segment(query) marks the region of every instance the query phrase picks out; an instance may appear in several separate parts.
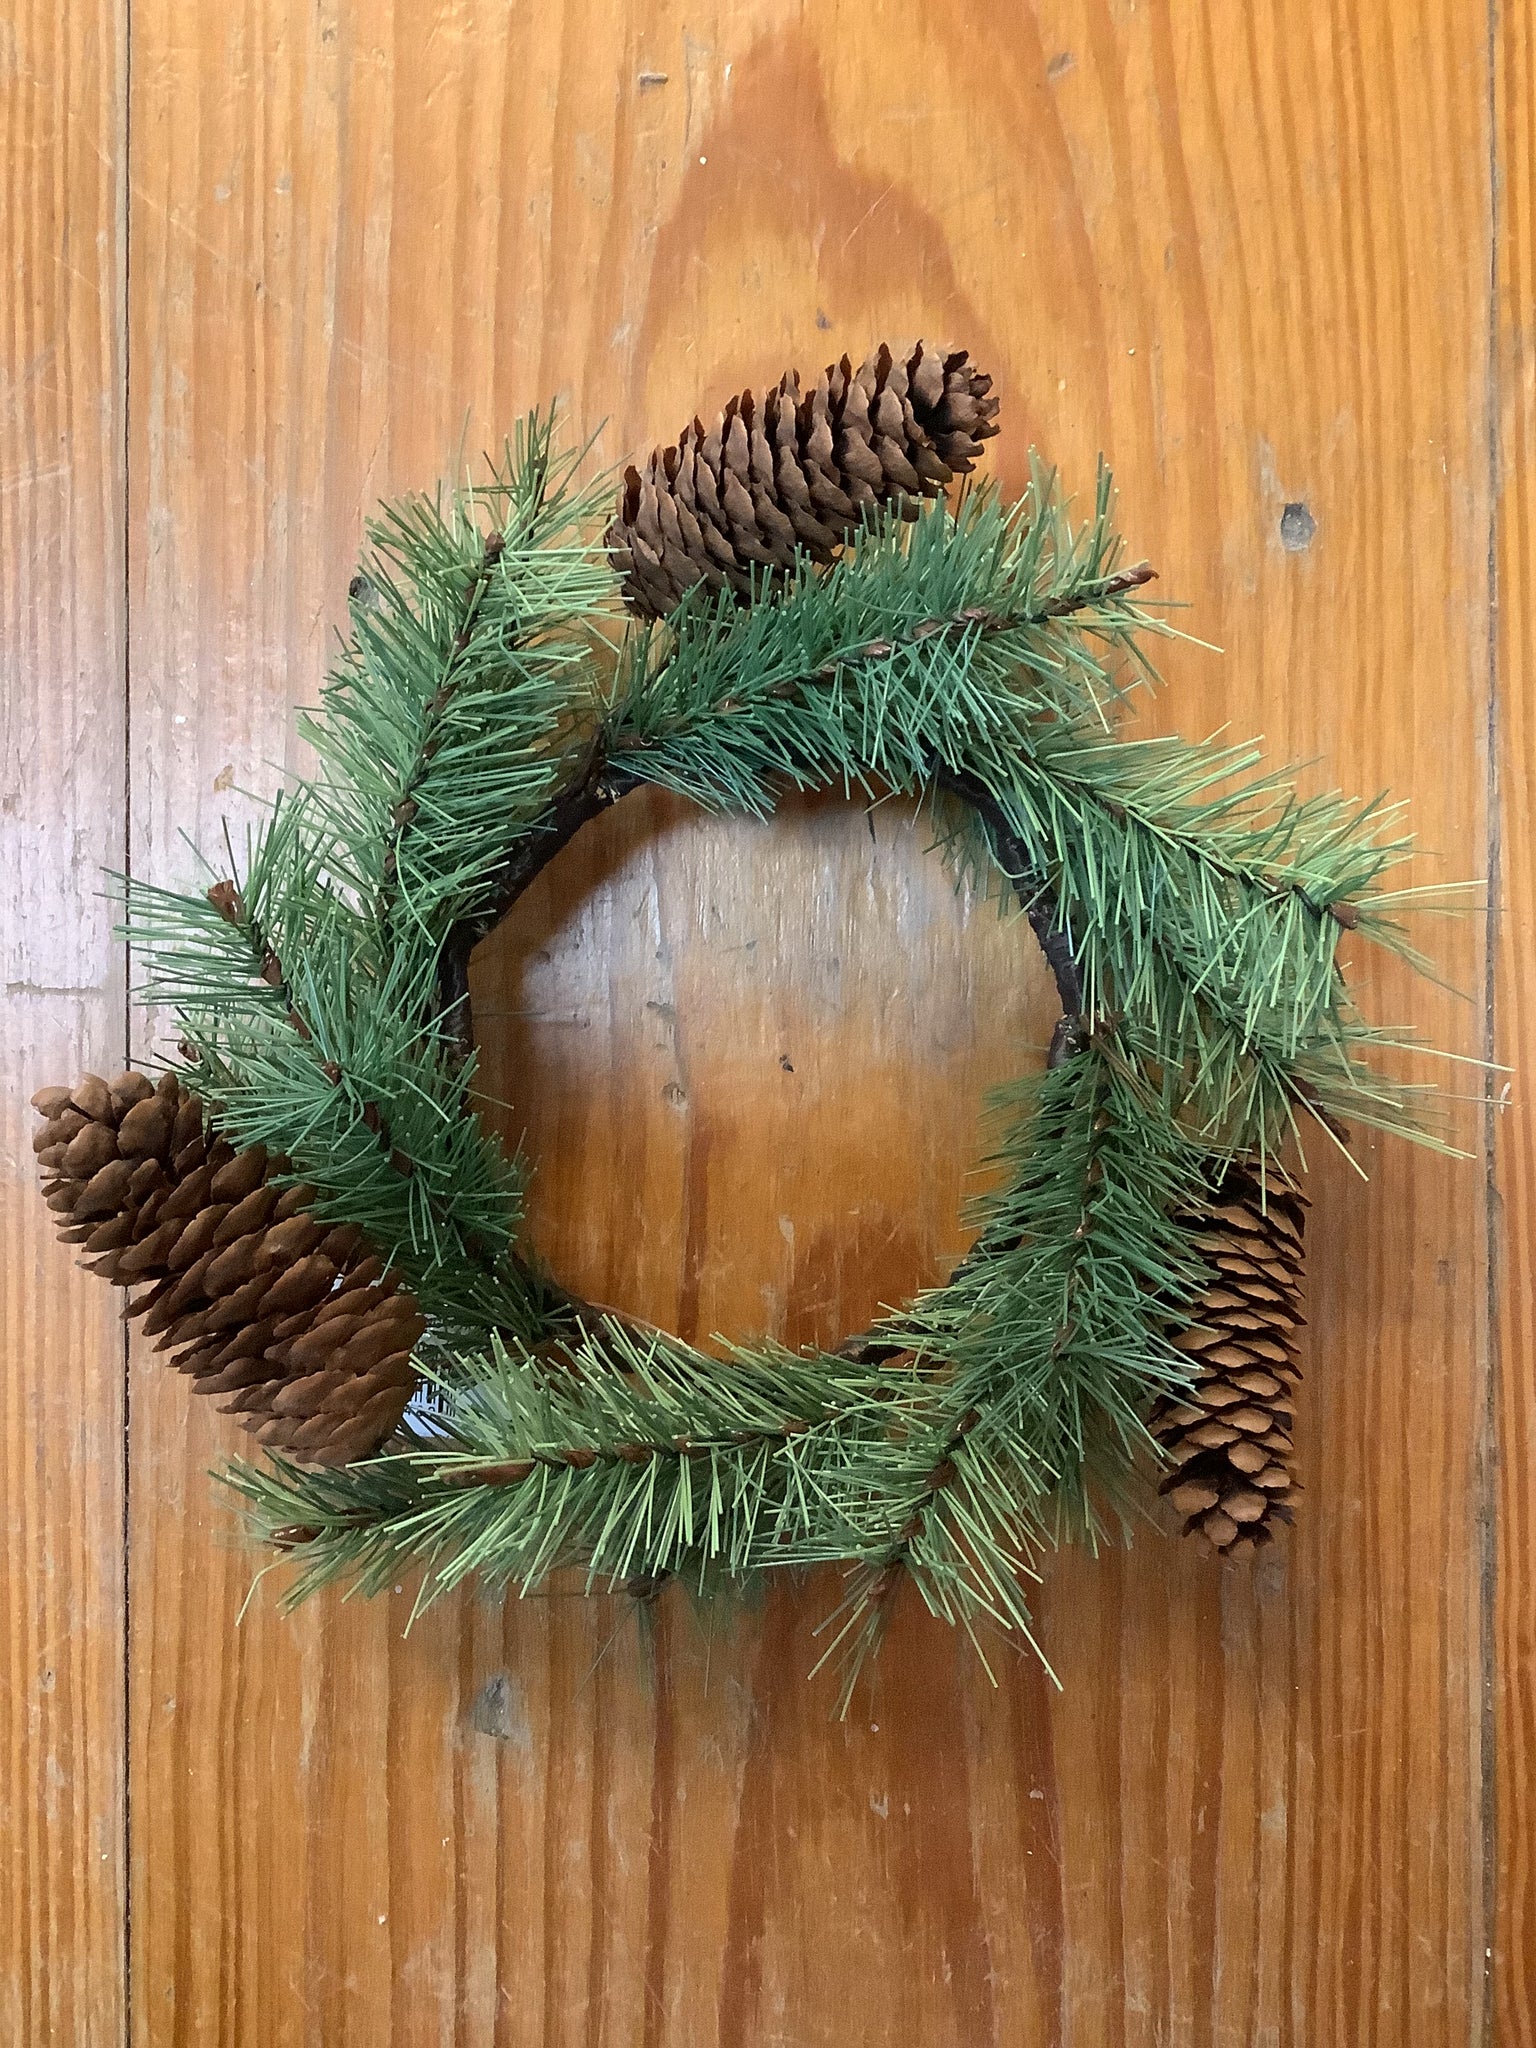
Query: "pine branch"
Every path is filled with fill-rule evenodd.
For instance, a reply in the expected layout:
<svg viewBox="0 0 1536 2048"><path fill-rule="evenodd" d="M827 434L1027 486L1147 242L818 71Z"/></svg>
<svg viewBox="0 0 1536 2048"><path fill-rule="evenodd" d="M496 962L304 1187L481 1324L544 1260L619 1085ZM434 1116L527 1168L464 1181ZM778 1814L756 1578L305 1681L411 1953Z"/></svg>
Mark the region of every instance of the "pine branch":
<svg viewBox="0 0 1536 2048"><path fill-rule="evenodd" d="M267 1470L238 1465L227 1475L266 1534L281 1528L304 1568L294 1598L340 1576L369 1589L400 1569L427 1568L421 1598L426 1602L473 1573L489 1585L536 1589L551 1572L576 1566L591 1586L661 1578L715 1561L738 1573L794 1536L814 1507L803 1495L778 1483L800 1446L826 1431L838 1397L806 1361L742 1361L732 1373L669 1339L642 1343L611 1322L565 1350L565 1370L551 1371L527 1348L497 1343L486 1361L462 1361L434 1434L406 1452L339 1475L278 1464Z"/></svg>
<svg viewBox="0 0 1536 2048"><path fill-rule="evenodd" d="M1099 1534L1094 1485L1112 1502L1123 1498L1132 1463L1148 1444L1142 1417L1155 1394L1184 1386L1187 1364L1161 1332L1196 1296L1207 1275L1172 1218L1204 1186L1201 1161L1159 1111L1154 1094L1103 1033L1024 1092L1025 1112L1010 1126L1000 1160L1010 1171L1002 1191L981 1208L979 1248L948 1282L876 1327L872 1353L931 1382L933 1411L905 1442L884 1437L847 1465L851 1483L866 1490L864 1505L840 1503L838 1521L866 1535L824 1658L842 1663L845 1699L883 1633L892 1599L909 1577L932 1612L974 1634L985 1623L1033 1640L1026 1590L1041 1553L1064 1534Z"/></svg>
<svg viewBox="0 0 1536 2048"><path fill-rule="evenodd" d="M488 484L442 503L415 497L387 509L369 528L370 549L352 586L352 634L315 714L302 722L323 763L316 799L344 879L375 932L380 959L411 946L430 965L451 925L493 888L495 862L511 825L535 818L565 773L568 728L593 702L592 635L612 597L611 572L590 534L606 497L606 481L576 482L580 457L555 453L552 415L531 415Z"/></svg>
<svg viewBox="0 0 1536 2048"><path fill-rule="evenodd" d="M292 1177L316 1188L315 1213L362 1227L445 1331L481 1338L500 1325L531 1332L544 1314L538 1289L510 1254L520 1204L521 1178L497 1144L462 1114L461 1089L473 1076L452 1072L440 1030L418 1023L422 999L408 981L362 972L356 957L357 921L341 906L314 946L292 961L278 957L268 926L250 909L251 891L232 884L172 907L180 930L204 918L221 966L238 959L241 983L215 1002L184 1001L179 1017L188 1085L214 1108L222 1132L239 1145L260 1145L292 1162Z"/></svg>
<svg viewBox="0 0 1536 2048"><path fill-rule="evenodd" d="M464 659L472 643L476 620L494 570L505 552L505 536L494 530L483 541L479 566L470 578L465 596L463 621L450 646L441 681L425 703L419 747L400 781L399 795L389 814L393 834L384 854L382 879L373 914L379 924L387 929L398 894L400 841L421 810L417 792L443 742L444 717L460 687Z"/></svg>
<svg viewBox="0 0 1536 2048"><path fill-rule="evenodd" d="M295 1003L292 988L280 958L259 920L247 909L235 881L226 878L210 887L205 896L213 909L246 940L258 978L274 990L285 1012L285 1021L306 1045L314 1045L314 1034ZM406 1179L415 1174L414 1162L395 1145L391 1126L376 1100L363 1103L359 1120L374 1135L392 1170ZM342 1087L345 1078L340 1064L333 1059L318 1060L319 1070L332 1088Z"/></svg>

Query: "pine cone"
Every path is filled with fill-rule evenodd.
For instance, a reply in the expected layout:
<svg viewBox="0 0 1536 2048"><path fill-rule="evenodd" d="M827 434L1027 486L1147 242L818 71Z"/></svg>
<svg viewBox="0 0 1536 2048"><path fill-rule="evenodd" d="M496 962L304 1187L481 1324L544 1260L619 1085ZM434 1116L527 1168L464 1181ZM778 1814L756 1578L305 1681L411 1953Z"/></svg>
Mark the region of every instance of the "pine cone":
<svg viewBox="0 0 1536 2048"><path fill-rule="evenodd" d="M1292 1390L1299 1377L1293 1332L1305 1321L1299 1309L1303 1280L1305 1199L1294 1182L1270 1164L1262 1181L1248 1164L1229 1164L1206 1209L1189 1218L1195 1243L1217 1274L1196 1307L1193 1321L1172 1340L1190 1359L1194 1384L1190 1398L1161 1398L1149 1415L1149 1431L1163 1447L1172 1467L1160 1489L1184 1517L1185 1534L1199 1534L1224 1556L1243 1557L1273 1538L1280 1523L1290 1523L1297 1485L1292 1473Z"/></svg>
<svg viewBox="0 0 1536 2048"><path fill-rule="evenodd" d="M793 566L797 547L826 564L869 507L896 499L915 517L911 499L939 494L955 475L970 471L985 439L998 432L991 378L975 369L964 350L946 354L921 341L903 361L884 344L855 371L846 355L802 397L798 372L790 372L758 403L750 389L731 399L712 430L696 418L675 446L655 450L643 470L627 469L619 509L605 536L630 607L643 615L664 616L696 582L750 598L753 568L780 576Z"/></svg>
<svg viewBox="0 0 1536 2048"><path fill-rule="evenodd" d="M219 1395L267 1447L316 1464L343 1465L376 1449L397 1427L416 1380L410 1354L426 1326L415 1301L353 1227L329 1225L308 1214L314 1190L273 1184L288 1164L258 1146L239 1151L205 1127L203 1104L169 1074L157 1086L130 1070L111 1083L89 1074L74 1087L41 1089L32 1102L46 1121L34 1139L49 1206L59 1215L62 1238L85 1247L87 1267L124 1287L147 1286L129 1308L202 1392Z"/></svg>

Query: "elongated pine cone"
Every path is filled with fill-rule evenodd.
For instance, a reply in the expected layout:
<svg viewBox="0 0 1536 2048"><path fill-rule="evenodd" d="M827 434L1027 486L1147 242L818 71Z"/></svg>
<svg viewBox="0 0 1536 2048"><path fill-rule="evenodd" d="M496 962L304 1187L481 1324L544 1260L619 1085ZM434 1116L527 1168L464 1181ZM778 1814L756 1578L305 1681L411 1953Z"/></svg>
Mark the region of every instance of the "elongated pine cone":
<svg viewBox="0 0 1536 2048"><path fill-rule="evenodd" d="M1161 1398L1147 1424L1171 1463L1161 1490L1185 1519L1185 1533L1199 1535L1226 1557L1241 1557L1273 1539L1280 1524L1290 1522L1297 1485L1292 1473L1293 1388L1299 1378L1294 1333L1302 1324L1305 1198L1293 1181L1271 1163L1262 1182L1251 1167L1236 1162L1227 1168L1207 1208L1190 1218L1196 1244L1217 1276L1197 1305L1190 1325L1172 1340L1189 1358L1194 1385L1189 1398Z"/></svg>
<svg viewBox="0 0 1536 2048"><path fill-rule="evenodd" d="M846 355L802 395L798 372L789 372L759 402L749 389L732 398L712 429L696 418L674 446L655 450L642 470L627 468L619 509L605 536L629 605L642 615L664 616L695 583L750 597L753 570L778 575L791 569L798 546L816 562L827 563L870 506L939 494L956 474L970 471L985 439L998 433L991 378L975 369L964 350L945 353L921 341L903 358L884 343L855 371Z"/></svg>
<svg viewBox="0 0 1536 2048"><path fill-rule="evenodd" d="M308 1213L314 1190L273 1185L286 1163L257 1146L238 1151L206 1126L203 1104L169 1074L156 1085L131 1070L110 1083L88 1074L72 1088L43 1088L32 1100L44 1121L33 1142L64 1240L84 1247L86 1267L125 1287L144 1287L128 1309L203 1393L214 1394L268 1447L323 1466L344 1464L373 1452L397 1427L416 1380L411 1354L426 1325L416 1303L355 1228L324 1223Z"/></svg>

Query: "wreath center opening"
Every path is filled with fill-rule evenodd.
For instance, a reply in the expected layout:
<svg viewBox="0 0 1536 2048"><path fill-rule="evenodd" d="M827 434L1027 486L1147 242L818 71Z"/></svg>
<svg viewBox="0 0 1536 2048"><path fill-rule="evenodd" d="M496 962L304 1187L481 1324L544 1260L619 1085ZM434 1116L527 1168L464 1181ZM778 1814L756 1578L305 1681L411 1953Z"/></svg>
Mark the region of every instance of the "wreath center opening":
<svg viewBox="0 0 1536 2048"><path fill-rule="evenodd" d="M532 1169L524 1241L563 1286L707 1347L713 1334L832 1345L925 1286L941 1284L973 1238L963 1213L988 1188L986 1092L1040 1067L1060 1004L1032 939L987 896L956 879L936 845L934 816L910 801L786 796L772 820L711 816L666 793L641 789L583 828L471 956L470 988L480 1116Z"/></svg>

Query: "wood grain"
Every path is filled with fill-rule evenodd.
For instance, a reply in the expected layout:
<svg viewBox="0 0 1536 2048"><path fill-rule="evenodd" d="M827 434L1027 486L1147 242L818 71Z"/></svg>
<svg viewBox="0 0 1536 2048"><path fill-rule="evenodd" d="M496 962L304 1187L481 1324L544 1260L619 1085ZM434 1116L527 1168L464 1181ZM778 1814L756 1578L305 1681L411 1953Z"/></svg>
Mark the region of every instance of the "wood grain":
<svg viewBox="0 0 1536 2048"><path fill-rule="evenodd" d="M1497 1858L1490 1871L1495 1893L1494 2037L1502 2048L1536 2048L1536 1631L1536 1588L1531 1569L1533 1516L1536 1512L1536 1384L1533 1380L1533 1206L1536 1202L1536 1143L1533 1139L1532 1076L1536 1063L1536 747L1536 516L1532 465L1536 458L1536 355L1531 320L1536 264L1536 27L1528 9L1509 9L1500 17L1497 44L1496 140L1500 167L1496 363L1500 391L1493 720L1501 828L1494 859L1497 1055L1511 1071L1491 1076L1489 1093L1497 1108L1496 1244L1492 1291L1499 1304L1497 1406L1492 1418L1497 1457L1497 1604L1487 1647L1496 1684Z"/></svg>
<svg viewBox="0 0 1536 2048"><path fill-rule="evenodd" d="M1454 0L1030 5L575 0L515 11L485 0L134 0L128 109L133 183L120 232L122 34L88 6L24 19L3 43L6 247L32 284L12 309L5 418L7 746L6 905L29 986L6 1010L14 1068L107 1055L122 983L88 879L124 832L117 440L127 405L129 858L167 879L292 756L291 706L316 686L368 503L446 472L552 391L620 457L764 374L919 330L963 340L999 374L1006 423L995 466L1016 489L1031 440L1082 489L1102 447L1117 466L1125 528L1209 642L1173 649L1154 727L1254 729L1345 785L1410 794L1428 879L1486 871L1491 539L1498 510L1505 1056L1518 1057L1531 934L1523 679L1530 668L1530 17L1510 7L1495 39ZM263 1592L236 1626L253 1566L204 1477L231 1436L147 1356L131 1361L128 1605L119 1599L121 1399L109 1309L48 1250L35 1203L6 1209L6 1392L45 1426L8 1438L6 1820L0 1907L14 2038L104 2039L122 2024L122 1635L127 1614L131 2039L142 2044L580 2044L646 2048L770 2043L1463 2044L1531 2038L1529 1469L1523 1251L1531 1198L1528 1125L1505 1120L1498 1627L1486 1600L1491 1364L1486 1132L1476 1100L1457 1112L1469 1163L1365 1144L1368 1185L1320 1161L1301 1520L1286 1556L1227 1572L1150 1532L1129 1554L1056 1561L1040 1594L1042 1639L1065 1688L1010 1660L992 1689L946 1634L907 1615L850 1723L806 1674L828 1586L784 1590L712 1632L669 1595L646 1620L574 1599L444 1603L405 1635L406 1596L279 1617ZM535 1234L573 1283L690 1331L829 1335L934 1274L957 1247L982 1087L1038 1057L1048 1012L1034 959L950 886L910 812L794 804L774 827L717 825L636 796L565 854L476 961L476 1005L503 1127L537 1157ZM1463 1054L1484 1050L1485 930L1475 917L1428 934L1466 1005L1362 961L1366 1005ZM1482 1706L1496 1643L1503 1768L1497 1899ZM112 310L127 261L126 370Z"/></svg>
<svg viewBox="0 0 1536 2048"><path fill-rule="evenodd" d="M122 142L125 50L121 7L105 0L63 11L42 3L9 9L0 30L0 264L9 283L0 346L0 949L6 983L0 1022L0 1393L6 1424L0 1448L5 1559L0 1594L0 2039L99 2048L122 2039L126 1859L123 1559L123 1342L115 1305L60 1255L36 1191L29 1093L56 1078L122 1066L124 979L99 870L122 864L124 841Z"/></svg>

